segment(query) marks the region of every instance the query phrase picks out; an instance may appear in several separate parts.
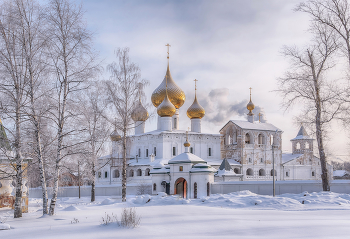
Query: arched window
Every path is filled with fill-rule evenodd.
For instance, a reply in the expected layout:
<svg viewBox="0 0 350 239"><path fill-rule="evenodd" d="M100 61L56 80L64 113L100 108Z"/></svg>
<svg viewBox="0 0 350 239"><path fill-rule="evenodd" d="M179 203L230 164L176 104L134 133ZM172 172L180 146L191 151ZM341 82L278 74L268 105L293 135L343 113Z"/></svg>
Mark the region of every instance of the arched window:
<svg viewBox="0 0 350 239"><path fill-rule="evenodd" d="M265 144L264 139L264 138L263 134L259 134L258 137L258 144L263 145L261 144Z"/></svg>
<svg viewBox="0 0 350 239"><path fill-rule="evenodd" d="M250 176L254 176L252 175L254 174L252 169L250 168L249 167L246 171L246 175Z"/></svg>
<svg viewBox="0 0 350 239"><path fill-rule="evenodd" d="M155 182L153 185L153 192L154 190L155 192L157 187Z"/></svg>
<svg viewBox="0 0 350 239"><path fill-rule="evenodd" d="M207 196L210 196L210 183L208 181L207 186Z"/></svg>
<svg viewBox="0 0 350 239"><path fill-rule="evenodd" d="M212 156L212 149L210 147L208 150L208 156Z"/></svg>
<svg viewBox="0 0 350 239"><path fill-rule="evenodd" d="M190 147L190 153L194 154L193 153L193 147Z"/></svg>
<svg viewBox="0 0 350 239"><path fill-rule="evenodd" d="M260 169L259 172L259 176L266 176L265 170L264 169Z"/></svg>
<svg viewBox="0 0 350 239"><path fill-rule="evenodd" d="M238 168L234 168L234 172L237 174L239 174L240 173L240 169Z"/></svg>
<svg viewBox="0 0 350 239"><path fill-rule="evenodd" d="M270 145L273 145L274 137L272 134L270 137Z"/></svg>
<svg viewBox="0 0 350 239"><path fill-rule="evenodd" d="M109 177L108 176L108 172L106 170L105 172L105 178Z"/></svg>
<svg viewBox="0 0 350 239"><path fill-rule="evenodd" d="M287 170L286 175L286 177L289 177L289 172Z"/></svg>
<svg viewBox="0 0 350 239"><path fill-rule="evenodd" d="M296 149L300 149L300 144L299 141L296 145Z"/></svg>
<svg viewBox="0 0 350 239"><path fill-rule="evenodd" d="M197 184L195 181L194 186L194 198L197 198Z"/></svg>
<svg viewBox="0 0 350 239"><path fill-rule="evenodd" d="M150 169L148 167L145 171L145 176L150 176Z"/></svg>
<svg viewBox="0 0 350 239"><path fill-rule="evenodd" d="M247 133L246 132L245 139L245 143L247 144L251 144L250 135Z"/></svg>
<svg viewBox="0 0 350 239"><path fill-rule="evenodd" d="M117 169L115 170L114 171L114 178L119 178L120 176L119 170Z"/></svg>
<svg viewBox="0 0 350 239"><path fill-rule="evenodd" d="M273 176L273 168L270 173L271 176ZM276 170L274 170L275 174L276 177L277 175L277 174Z"/></svg>
<svg viewBox="0 0 350 239"><path fill-rule="evenodd" d="M137 171L137 176L142 176L142 171L143 170L139 169Z"/></svg>
<svg viewBox="0 0 350 239"><path fill-rule="evenodd" d="M312 172L312 176L314 177L315 176L315 172L313 170Z"/></svg>
<svg viewBox="0 0 350 239"><path fill-rule="evenodd" d="M133 177L134 175L134 171L132 170L130 170L129 175L129 177Z"/></svg>
<svg viewBox="0 0 350 239"><path fill-rule="evenodd" d="M250 163L252 163L252 159L250 157L248 161Z"/></svg>

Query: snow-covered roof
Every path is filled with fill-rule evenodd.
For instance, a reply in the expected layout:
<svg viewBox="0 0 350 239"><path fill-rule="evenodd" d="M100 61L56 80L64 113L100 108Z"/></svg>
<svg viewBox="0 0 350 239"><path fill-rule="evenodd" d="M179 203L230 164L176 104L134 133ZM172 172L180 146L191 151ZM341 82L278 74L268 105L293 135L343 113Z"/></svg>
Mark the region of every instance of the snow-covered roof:
<svg viewBox="0 0 350 239"><path fill-rule="evenodd" d="M297 154L287 153L283 153L282 156L282 164L286 163L297 158L298 158L304 154Z"/></svg>
<svg viewBox="0 0 350 239"><path fill-rule="evenodd" d="M209 172L216 172L217 170L211 167L211 166L204 163L197 163L199 164L195 164L190 171L192 173L207 172L211 173Z"/></svg>
<svg viewBox="0 0 350 239"><path fill-rule="evenodd" d="M183 130L175 130L171 131L163 130L155 130L147 132L146 132L142 134L133 135L129 136L129 137L145 135L159 135L163 133L176 134L186 134L187 131ZM206 135L221 136L221 134L202 133L195 132L189 131L188 131L188 135Z"/></svg>
<svg viewBox="0 0 350 239"><path fill-rule="evenodd" d="M282 130L269 123L256 122L252 123L248 121L238 120L230 120L225 126L220 129L220 131L230 122L234 123L234 124L243 129L261 130L268 131L275 131L282 132Z"/></svg>
<svg viewBox="0 0 350 239"><path fill-rule="evenodd" d="M150 174L166 174L170 172L170 169L163 167L161 168L159 168L150 170Z"/></svg>
<svg viewBox="0 0 350 239"><path fill-rule="evenodd" d="M229 163L226 158L224 159L223 160L219 168L219 170L224 170L228 171L232 170L232 169Z"/></svg>
<svg viewBox="0 0 350 239"><path fill-rule="evenodd" d="M226 169L220 170L220 168L217 172L216 176L235 176L239 177L243 175L241 174L237 174L232 170L224 170Z"/></svg>
<svg viewBox="0 0 350 239"><path fill-rule="evenodd" d="M299 131L296 137L292 139L291 140L291 141L298 140L308 140L312 139L307 133L304 127L302 126L301 126Z"/></svg>
<svg viewBox="0 0 350 239"><path fill-rule="evenodd" d="M172 164L187 163L208 163L199 157L193 154L188 152L185 152L178 155L172 159L168 161L168 164Z"/></svg>
<svg viewBox="0 0 350 239"><path fill-rule="evenodd" d="M349 172L345 170L334 170L333 172L333 176L336 177L342 177L346 175L346 174L350 175L350 172Z"/></svg>

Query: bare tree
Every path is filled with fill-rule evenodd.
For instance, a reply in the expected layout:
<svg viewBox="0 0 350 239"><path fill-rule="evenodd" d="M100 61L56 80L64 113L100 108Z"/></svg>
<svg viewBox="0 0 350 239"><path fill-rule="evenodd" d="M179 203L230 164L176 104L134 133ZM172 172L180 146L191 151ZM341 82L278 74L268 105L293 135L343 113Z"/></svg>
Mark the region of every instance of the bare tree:
<svg viewBox="0 0 350 239"><path fill-rule="evenodd" d="M95 179L97 168L97 160L104 152L104 147L106 142L109 138L110 132L110 125L106 119L106 107L103 88L99 84L99 82L93 82L90 86L88 90L85 91L80 100L81 122L86 129L85 133L87 138L86 140L87 152L84 156L87 161L88 167L90 170L89 178L91 182L91 202L95 201Z"/></svg>
<svg viewBox="0 0 350 239"><path fill-rule="evenodd" d="M50 47L49 51L51 59L52 67L55 73L55 88L56 92L55 101L55 109L52 113L52 118L57 129L57 140L56 144L57 150L54 174L54 180L53 195L51 201L49 214L53 216L57 197L60 165L63 158L73 154L80 153L76 150L71 149L81 144L83 142L72 141L72 135L77 135L81 129L69 128L75 124L70 123L76 119L77 115L75 111L77 109L75 100L76 96L84 87L84 82L93 77L97 67L94 59L96 58L91 48L92 43L91 38L91 33L87 30L83 20L83 12L81 6L77 6L67 0L51 0L46 11L46 20L50 27L47 32L50 36Z"/></svg>
<svg viewBox="0 0 350 239"><path fill-rule="evenodd" d="M342 112L342 103L341 98L344 93L338 86L335 81L330 81L326 73L330 69L335 65L332 56L338 48L338 45L331 29L325 26L319 24L313 26L313 32L315 36L311 45L307 46L305 50L300 50L295 47L285 47L283 50L283 55L291 61L291 65L290 70L285 73L285 76L279 79L279 86L278 90L284 98L283 106L287 109L298 103L302 104L305 108L305 113L301 118L314 126L315 128L318 150L322 171L322 183L324 192L330 190L328 175L327 163L324 145L324 134L327 124L337 117Z"/></svg>
<svg viewBox="0 0 350 239"><path fill-rule="evenodd" d="M1 109L3 114L6 115L7 119L13 122L13 127L8 127L8 132L10 132L10 136L13 140L13 149L15 153L12 163L16 173L15 177L16 181L15 204L14 217L18 218L22 216L22 179L24 172L22 166L23 162L22 149L23 144L21 128L25 118L23 111L23 107L27 102L27 98L25 92L27 86L28 68L24 43L22 39L26 39L27 30L24 21L23 12L30 11L30 6L21 1L9 1L2 4L0 8L2 10L0 14L0 68L1 76L0 91L2 94L2 104Z"/></svg>
<svg viewBox="0 0 350 239"><path fill-rule="evenodd" d="M341 44L340 43L339 48L343 54L347 59L350 68L350 6L347 0L308 0L310 1L303 2L298 5L295 10L297 11L304 12L310 15L312 20L314 24L319 25L323 25L328 27L333 30L333 33L339 37Z"/></svg>
<svg viewBox="0 0 350 239"><path fill-rule="evenodd" d="M131 116L131 114L134 109L139 98L143 92L143 87L149 82L141 79L139 67L134 63L130 62L128 52L129 54L129 48L119 48L116 52L116 56L118 59L117 63L113 62L112 64L108 65L108 69L111 74L110 80L105 81L106 93L110 104L112 108L118 116L115 125L116 129L123 133L121 134L122 140L122 201L126 202L126 189L127 175L126 171L127 163L127 150L129 146L127 144L127 138L129 130L133 127L133 122ZM112 119L110 122L114 122Z"/></svg>

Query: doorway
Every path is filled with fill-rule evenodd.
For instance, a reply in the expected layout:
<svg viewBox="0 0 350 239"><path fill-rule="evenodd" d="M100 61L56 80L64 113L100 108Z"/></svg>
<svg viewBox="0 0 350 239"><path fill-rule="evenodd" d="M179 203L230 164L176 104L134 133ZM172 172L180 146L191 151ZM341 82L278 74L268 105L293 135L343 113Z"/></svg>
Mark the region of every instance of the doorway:
<svg viewBox="0 0 350 239"><path fill-rule="evenodd" d="M174 194L179 195L181 195L182 198L186 198L187 194L187 181L183 178L178 178L175 183Z"/></svg>

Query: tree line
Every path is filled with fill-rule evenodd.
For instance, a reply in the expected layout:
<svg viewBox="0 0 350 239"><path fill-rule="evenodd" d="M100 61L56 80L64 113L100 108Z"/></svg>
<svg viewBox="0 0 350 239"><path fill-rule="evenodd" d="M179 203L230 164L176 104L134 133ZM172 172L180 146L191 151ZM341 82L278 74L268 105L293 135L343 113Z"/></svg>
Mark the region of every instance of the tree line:
<svg viewBox="0 0 350 239"><path fill-rule="evenodd" d="M123 202L126 198L126 188L127 134L132 127L131 114L139 98L143 96L143 88L148 82L141 79L140 70L136 64L130 62L128 55L129 49L125 48L116 50L117 62L109 64L107 68L110 74L110 79L100 79L104 70L93 47L93 35L86 26L83 7L68 0L51 0L46 3L33 0L1 1L0 9L0 114L8 139L1 135L2 141L7 139L9 147L1 147L1 154L6 158L1 161L11 164L12 172L0 171L0 177L14 178L15 184L14 218L22 217L22 192L23 176L34 171L42 189L43 214L54 215L59 185L60 173L65 170L74 171L76 166L83 166L83 170L90 180L92 186L91 201L95 201L95 175L98 168L97 160L105 151L106 143L112 130L121 133L123 153L122 175L123 183ZM48 184L52 187L52 197L49 202L47 191ZM23 167L25 162L29 167Z"/></svg>

